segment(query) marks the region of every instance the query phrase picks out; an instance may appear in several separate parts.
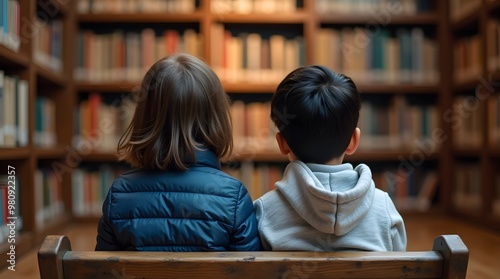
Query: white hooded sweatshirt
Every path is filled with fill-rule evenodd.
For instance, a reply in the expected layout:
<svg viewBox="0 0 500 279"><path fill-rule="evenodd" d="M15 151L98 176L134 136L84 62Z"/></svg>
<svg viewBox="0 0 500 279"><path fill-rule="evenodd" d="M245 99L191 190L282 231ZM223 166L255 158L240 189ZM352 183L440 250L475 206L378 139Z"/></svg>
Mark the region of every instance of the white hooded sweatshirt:
<svg viewBox="0 0 500 279"><path fill-rule="evenodd" d="M337 251L355 250L376 251L405 251L407 239L403 220L387 193L375 187L369 167L363 164L358 165L355 169L351 164L334 165L306 164L300 161L292 161L285 170L283 179L275 184L277 189L267 193L254 202L261 240L266 250Z"/></svg>

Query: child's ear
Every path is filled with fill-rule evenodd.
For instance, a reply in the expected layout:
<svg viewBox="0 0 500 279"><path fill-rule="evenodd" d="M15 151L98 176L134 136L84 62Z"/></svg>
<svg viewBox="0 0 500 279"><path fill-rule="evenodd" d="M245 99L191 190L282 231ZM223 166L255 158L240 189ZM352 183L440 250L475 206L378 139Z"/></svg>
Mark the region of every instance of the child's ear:
<svg viewBox="0 0 500 279"><path fill-rule="evenodd" d="M280 132L277 132L276 135L276 140L278 144L280 151L283 155L287 155L291 153L291 151L286 141L283 136Z"/></svg>
<svg viewBox="0 0 500 279"><path fill-rule="evenodd" d="M351 140L347 148L345 153L346 155L350 155L354 154L357 149L359 145L360 135L360 129L357 127L356 127L352 135Z"/></svg>

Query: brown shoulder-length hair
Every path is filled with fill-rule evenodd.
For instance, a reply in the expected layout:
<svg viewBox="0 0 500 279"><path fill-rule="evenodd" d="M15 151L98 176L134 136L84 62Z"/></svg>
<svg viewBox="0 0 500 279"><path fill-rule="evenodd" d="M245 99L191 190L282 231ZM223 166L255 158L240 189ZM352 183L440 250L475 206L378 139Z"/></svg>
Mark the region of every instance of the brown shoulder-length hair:
<svg viewBox="0 0 500 279"><path fill-rule="evenodd" d="M217 76L204 62L193 56L186 54L178 54L161 59L149 69L144 78L137 96L136 108L132 121L120 139L117 150L119 159L125 161L134 167L158 170L187 170L188 166L196 160L195 155L196 150L207 149L212 151L220 158L230 154L233 148L231 118L229 112L230 101Z"/></svg>

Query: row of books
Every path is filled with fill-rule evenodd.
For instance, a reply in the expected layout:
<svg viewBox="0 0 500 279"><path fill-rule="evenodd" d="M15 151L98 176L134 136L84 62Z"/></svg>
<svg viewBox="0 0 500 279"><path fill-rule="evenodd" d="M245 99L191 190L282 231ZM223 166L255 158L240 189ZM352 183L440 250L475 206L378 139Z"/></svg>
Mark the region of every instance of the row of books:
<svg viewBox="0 0 500 279"><path fill-rule="evenodd" d="M75 79L93 82L106 81L106 82L121 81L140 81L145 73L154 62L168 55L179 52L185 52L199 57L203 56L202 40L201 35L192 29L186 29L181 33L176 30L166 30L159 33L149 27L139 32L124 32L120 30L105 34L98 34L90 30L82 31L77 34Z"/></svg>
<svg viewBox="0 0 500 279"><path fill-rule="evenodd" d="M417 104L409 104L404 96L398 95L393 97L389 103L373 103L369 101L363 101L358 125L362 131L362 136L360 142L360 150L392 149L411 148L415 147L418 141L432 139L433 133L439 126L439 117L437 107L433 105ZM277 129L270 119L270 102L256 102L248 103L238 100L233 102L231 110L233 125L233 135L236 151L248 154L263 152L277 152L278 148L276 143L275 136Z"/></svg>
<svg viewBox="0 0 500 279"><path fill-rule="evenodd" d="M482 0L450 0L449 5L450 13L450 17L453 21L457 21L466 16L476 11L480 8L482 4Z"/></svg>
<svg viewBox="0 0 500 279"><path fill-rule="evenodd" d="M282 178L282 174L284 169L283 166L275 164L256 163L249 161L244 161L238 164L231 164L230 162L224 165L222 169L225 172L241 181L246 188L253 200L257 199L267 192L275 188L274 184Z"/></svg>
<svg viewBox="0 0 500 279"><path fill-rule="evenodd" d="M18 147L27 146L29 138L28 115L28 103L29 93L28 82L16 76L8 76L0 69L0 147Z"/></svg>
<svg viewBox="0 0 500 279"><path fill-rule="evenodd" d="M62 72L62 45L63 25L61 20L54 20L49 22L45 22L37 17L35 17L34 27L33 52L36 63L49 69L56 72Z"/></svg>
<svg viewBox="0 0 500 279"><path fill-rule="evenodd" d="M19 50L20 46L20 6L18 0L0 0L0 44L16 52Z"/></svg>
<svg viewBox="0 0 500 279"><path fill-rule="evenodd" d="M478 212L481 208L481 170L479 164L471 163L467 164L459 164L454 167L454 179L452 197L452 203L454 207L471 212L475 211Z"/></svg>
<svg viewBox="0 0 500 279"><path fill-rule="evenodd" d="M380 82L385 84L404 83L427 83L434 84L439 81L438 45L436 41L425 36L423 29L418 27L409 29L405 28L398 28L397 30L381 29L376 32L371 32L368 28L346 27L341 29L325 28L319 29L314 47L314 63L322 64L348 75L356 82L367 83Z"/></svg>
<svg viewBox="0 0 500 279"><path fill-rule="evenodd" d="M114 179L126 169L108 164L102 164L96 169L76 168L72 173L72 203L74 216L82 217L85 216L102 216L102 208L103 202Z"/></svg>
<svg viewBox="0 0 500 279"><path fill-rule="evenodd" d="M439 180L437 173L432 170L427 170L417 167L410 169L399 167L386 170L373 170L373 179L376 187L387 192L400 210L411 210L426 211L431 207L437 191ZM243 183L254 200L271 190L275 189L275 183L281 179L286 165L281 164L258 163L246 161L236 164L226 163L222 169L227 173L238 179Z"/></svg>
<svg viewBox="0 0 500 279"><path fill-rule="evenodd" d="M35 146L46 148L54 147L57 143L56 128L56 109L55 102L51 99L47 97L41 96L37 96L35 102L35 127L34 142Z"/></svg>
<svg viewBox="0 0 500 279"><path fill-rule="evenodd" d="M196 1L192 0L79 0L77 8L79 13L106 13L165 12L188 13L194 11L196 7ZM415 14L419 12L424 12L429 10L429 0L402 0L395 4L392 0L317 0L316 5L318 12L327 13L331 12L340 13L356 13L361 12L368 13L375 10L385 10L392 9L407 14ZM291 12L297 10L297 4L295 0L215 0L211 2L212 13L262 13ZM396 4L400 4L400 6L394 7Z"/></svg>
<svg viewBox="0 0 500 279"><path fill-rule="evenodd" d="M64 214L65 208L64 199L63 201L62 177L51 169L49 168L38 168L34 174L34 188L35 210L36 213L35 220L37 227L42 228L46 223L51 221Z"/></svg>
<svg viewBox="0 0 500 279"><path fill-rule="evenodd" d="M477 148L481 147L483 143L482 140L483 138L482 133L485 126L483 117L482 116L483 109L478 99L473 96L459 96L455 98L453 106L453 114L450 118L446 117L445 121L450 121L451 125L454 146L458 148Z"/></svg>
<svg viewBox="0 0 500 279"><path fill-rule="evenodd" d="M287 73L300 66L305 64L305 51L304 40L300 35L293 38L288 38L282 35L275 34L265 37L258 33L254 33L242 32L237 34L233 34L228 30L226 30L223 24L213 24L211 31L211 66L221 79L230 82L270 82L275 83L282 79Z"/></svg>
<svg viewBox="0 0 500 279"><path fill-rule="evenodd" d="M431 9L429 0L403 0L399 1L385 0L316 0L316 9L318 13L353 14L372 14L378 11L385 11L392 14L390 15L405 14L412 15L429 11Z"/></svg>
<svg viewBox="0 0 500 279"><path fill-rule="evenodd" d="M462 38L454 43L454 80L457 82L471 80L475 79L482 74L482 62L483 54L482 41L481 36L477 34L469 37Z"/></svg>
<svg viewBox="0 0 500 279"><path fill-rule="evenodd" d="M297 10L297 5L296 0L211 0L211 11L216 14L235 13L243 14L258 13L266 14L277 13L288 13L293 12Z"/></svg>
<svg viewBox="0 0 500 279"><path fill-rule="evenodd" d="M196 1L194 0L79 0L77 6L78 13L92 13L96 14L103 13L156 13L160 12L179 13L189 13L194 11L196 7L195 5Z"/></svg>
<svg viewBox="0 0 500 279"><path fill-rule="evenodd" d="M425 211L429 210L435 197L439 182L439 178L435 170L425 170L421 168L413 167L410 169L402 167L390 168L388 170L382 171L372 170L372 176L376 187L388 193L398 210L419 211Z"/></svg>
<svg viewBox="0 0 500 279"><path fill-rule="evenodd" d="M419 105L409 104L405 97L398 95L393 98L388 104L382 103L373 103L369 101L363 101L358 125L362 133L359 150L396 149L403 149L414 148L419 141L431 139L435 130L439 128L439 119L437 107L433 105L417 104Z"/></svg>
<svg viewBox="0 0 500 279"><path fill-rule="evenodd" d="M275 138L275 134L277 129L270 118L270 102L259 102L245 103L239 100L232 102L231 111L234 144L236 153L249 154L264 152L278 152L278 147Z"/></svg>
<svg viewBox="0 0 500 279"><path fill-rule="evenodd" d="M15 220L15 230L18 231L22 229L23 223L23 219L20 213L20 185L18 176L10 177L4 175L0 175L0 244L7 241L13 227L8 226L11 220L9 218L15 217L14 222Z"/></svg>
<svg viewBox="0 0 500 279"><path fill-rule="evenodd" d="M487 61L488 71L491 72L500 71L500 20L495 20L491 19L487 22L486 29L487 51Z"/></svg>
<svg viewBox="0 0 500 279"><path fill-rule="evenodd" d="M500 95L496 95L492 96L488 99L488 124L489 142L490 146L500 148Z"/></svg>
<svg viewBox="0 0 500 279"><path fill-rule="evenodd" d="M135 103L130 99L131 95L124 95L107 103L100 93L94 92L88 95L88 99L82 100L79 105L78 109L75 114L75 135L73 139L73 145L78 149L85 148L88 152L92 151L99 152L115 152L117 145L120 138L131 121L135 110ZM90 145L93 150L88 150Z"/></svg>

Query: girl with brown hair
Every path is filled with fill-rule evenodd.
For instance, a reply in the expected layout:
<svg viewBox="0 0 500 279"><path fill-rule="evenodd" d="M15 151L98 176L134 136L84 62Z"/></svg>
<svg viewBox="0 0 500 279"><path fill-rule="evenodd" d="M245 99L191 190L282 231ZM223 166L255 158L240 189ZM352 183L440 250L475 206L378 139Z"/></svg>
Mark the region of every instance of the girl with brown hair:
<svg viewBox="0 0 500 279"><path fill-rule="evenodd" d="M189 251L259 250L260 246L255 215L251 199L242 182L220 171L220 158L230 154L233 146L229 110L229 99L215 73L203 62L196 57L185 54L179 54L159 60L148 70L142 82L133 119L118 144L119 159L128 163L134 168L115 179L103 205L103 215L99 223L96 250Z"/></svg>

